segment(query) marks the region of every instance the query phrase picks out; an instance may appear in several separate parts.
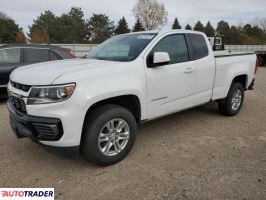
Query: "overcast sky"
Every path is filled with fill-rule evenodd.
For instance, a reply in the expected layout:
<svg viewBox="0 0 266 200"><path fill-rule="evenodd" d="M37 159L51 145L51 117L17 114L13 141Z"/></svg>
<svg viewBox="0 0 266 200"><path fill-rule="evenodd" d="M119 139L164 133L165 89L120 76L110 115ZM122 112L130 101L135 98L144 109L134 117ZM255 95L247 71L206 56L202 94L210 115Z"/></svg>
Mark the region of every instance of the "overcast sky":
<svg viewBox="0 0 266 200"><path fill-rule="evenodd" d="M169 28L176 16L184 27L187 23L193 26L198 18L205 24L209 19L216 27L216 23L221 20L226 20L232 25L237 25L253 21L257 17L266 17L266 0L157 0L160 2L165 4L166 9L168 12L168 24L163 28ZM46 10L50 10L57 15L68 12L72 6L81 7L85 14L85 18L88 20L93 13L102 13L107 15L116 22L124 15L127 20L131 28L135 21L134 15L132 13L132 9L137 0L0 0L0 11L3 12L15 20L24 31L28 32L28 25L32 24L34 19Z"/></svg>

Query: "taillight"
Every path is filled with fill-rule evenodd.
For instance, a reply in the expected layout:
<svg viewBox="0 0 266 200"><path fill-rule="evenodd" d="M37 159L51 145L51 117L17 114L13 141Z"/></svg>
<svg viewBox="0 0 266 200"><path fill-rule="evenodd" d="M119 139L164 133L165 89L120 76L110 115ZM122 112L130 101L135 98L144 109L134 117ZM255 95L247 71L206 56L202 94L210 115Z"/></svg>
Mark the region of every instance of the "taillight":
<svg viewBox="0 0 266 200"><path fill-rule="evenodd" d="M254 74L256 74L259 66L259 61L257 57L256 62Z"/></svg>
<svg viewBox="0 0 266 200"><path fill-rule="evenodd" d="M68 55L72 58L77 58L77 56L76 56L69 51L62 49L59 50L62 52L63 52Z"/></svg>

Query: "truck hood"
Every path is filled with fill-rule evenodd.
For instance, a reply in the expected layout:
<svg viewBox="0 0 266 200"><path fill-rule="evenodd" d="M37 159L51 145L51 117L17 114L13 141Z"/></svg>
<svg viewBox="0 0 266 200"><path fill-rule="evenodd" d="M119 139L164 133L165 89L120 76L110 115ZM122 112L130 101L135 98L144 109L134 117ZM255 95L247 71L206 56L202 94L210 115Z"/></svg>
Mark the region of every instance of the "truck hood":
<svg viewBox="0 0 266 200"><path fill-rule="evenodd" d="M117 62L101 60L87 59L68 59L70 60L65 60L49 62L42 63L29 65L22 67L18 68L11 74L10 79L15 82L28 85L47 85L51 84L58 78L66 74L70 74L79 71L81 71L82 74L85 69L85 71L89 70L93 68L97 68L105 66L109 66L113 64L117 64Z"/></svg>

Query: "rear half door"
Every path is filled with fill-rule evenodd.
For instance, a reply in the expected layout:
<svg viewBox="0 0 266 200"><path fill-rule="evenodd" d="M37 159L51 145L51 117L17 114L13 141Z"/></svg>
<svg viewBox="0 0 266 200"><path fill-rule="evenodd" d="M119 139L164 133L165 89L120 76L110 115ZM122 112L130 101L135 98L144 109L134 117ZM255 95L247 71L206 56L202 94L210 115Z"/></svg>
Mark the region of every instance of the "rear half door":
<svg viewBox="0 0 266 200"><path fill-rule="evenodd" d="M193 60L195 60L197 65L196 71L196 77L195 98L195 105L199 105L200 104L205 103L211 100L214 81L215 75L215 62L213 52L210 45L208 45L207 41L207 37L201 34L189 34L190 39L193 53Z"/></svg>
<svg viewBox="0 0 266 200"><path fill-rule="evenodd" d="M6 86L8 83L11 72L16 68L22 65L23 65L22 60L22 52L21 48L6 48L4 49L0 49L0 87L6 87Z"/></svg>

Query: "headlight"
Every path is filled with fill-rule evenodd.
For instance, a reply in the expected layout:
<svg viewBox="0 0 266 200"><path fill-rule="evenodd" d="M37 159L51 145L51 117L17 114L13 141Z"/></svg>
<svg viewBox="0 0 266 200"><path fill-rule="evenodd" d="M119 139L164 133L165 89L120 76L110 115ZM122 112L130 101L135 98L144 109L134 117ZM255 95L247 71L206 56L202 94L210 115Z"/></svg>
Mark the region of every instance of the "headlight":
<svg viewBox="0 0 266 200"><path fill-rule="evenodd" d="M54 103L64 101L71 97L71 96L73 93L75 88L75 84L65 84L67 85L48 86L44 86L32 87L27 103L28 104L39 104Z"/></svg>

